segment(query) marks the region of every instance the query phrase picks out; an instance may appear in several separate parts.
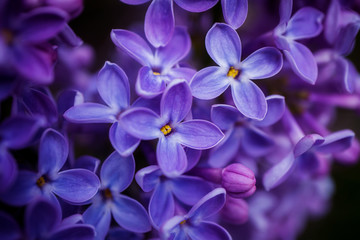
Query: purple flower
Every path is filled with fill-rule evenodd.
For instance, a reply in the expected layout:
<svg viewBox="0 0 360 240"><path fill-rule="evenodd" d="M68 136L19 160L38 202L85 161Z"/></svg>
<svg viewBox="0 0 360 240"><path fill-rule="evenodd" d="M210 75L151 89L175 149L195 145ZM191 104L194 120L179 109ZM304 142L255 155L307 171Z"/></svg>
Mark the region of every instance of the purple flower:
<svg viewBox="0 0 360 240"><path fill-rule="evenodd" d="M123 157L116 152L113 152L104 162L100 172L101 186L100 190L92 201L92 205L84 212L84 221L96 227L96 239L103 239L110 228L111 214L119 225L127 230L134 232L146 232L151 230L151 227L147 213L143 206L135 200L120 193L126 189L129 186L133 179L135 168L135 163L133 156Z"/></svg>
<svg viewBox="0 0 360 240"><path fill-rule="evenodd" d="M167 221L161 228L161 238L166 240L171 239L207 239L222 240L231 239L230 234L223 228L217 224L206 220L207 219L214 215L224 207L226 197L225 190L221 188L217 188L212 191L206 195L195 204L186 215L182 216L176 216Z"/></svg>
<svg viewBox="0 0 360 240"><path fill-rule="evenodd" d="M208 67L201 70L194 76L190 84L193 96L202 99L212 99L218 96L222 93L231 85L232 96L235 104L239 111L244 115L249 118L260 120L264 119L267 111L267 105L265 97L260 88L250 80L268 78L278 73L282 67L282 57L280 52L276 49L271 47L267 47L257 50L241 62L241 41L236 31L226 24L216 23L209 31L206 36L206 47L207 51L211 57L219 66Z"/></svg>
<svg viewBox="0 0 360 240"><path fill-rule="evenodd" d="M243 224L248 221L249 213L248 205L246 201L240 198L234 198L228 195L227 194L225 204L220 213L221 214L221 218L230 223L231 224Z"/></svg>
<svg viewBox="0 0 360 240"><path fill-rule="evenodd" d="M111 37L115 45L122 49L143 66L139 71L136 83L136 90L139 95L146 97L152 97L158 95L164 91L167 85L174 79L187 79L189 82L195 72L193 69L180 67L173 68L175 65L187 55L190 49L191 45L190 37L185 28L176 27L171 41L163 47L156 48L154 53L148 44L138 35L130 31L118 29L111 30Z"/></svg>
<svg viewBox="0 0 360 240"><path fill-rule="evenodd" d="M38 197L41 196L48 198L58 204L55 194L66 201L73 203L82 203L92 198L97 193L100 183L98 177L91 171L84 169L72 169L61 171L60 170L65 163L68 155L68 144L64 137L59 133L51 129L49 129L44 132L40 141L39 154L38 169L37 173L25 170L20 170L17 178L10 189L1 196L1 199L8 204L18 206L28 204Z"/></svg>
<svg viewBox="0 0 360 240"><path fill-rule="evenodd" d="M123 70L115 64L108 62L106 62L104 66L100 71L98 75L97 88L102 99L107 105L96 103L85 103L77 105L71 108L64 113L64 117L69 121L79 123L113 123L109 131L109 137L113 146L121 155L128 156L136 149L140 141L139 139L127 134L123 128L119 125L118 120L124 110L128 108L130 104L130 90L128 78Z"/></svg>
<svg viewBox="0 0 360 240"><path fill-rule="evenodd" d="M159 166L165 175L170 176L176 176L182 174L187 168L187 158L183 146L198 150L207 149L213 147L220 142L224 135L214 124L204 120L193 120L183 121L190 111L192 103L192 98L190 88L185 80L175 80L169 84L168 88L164 93L161 100L160 116L156 113L146 108L133 108L123 113L120 118L120 124L126 131L135 137L145 140L159 139L156 152Z"/></svg>
<svg viewBox="0 0 360 240"><path fill-rule="evenodd" d="M149 213L151 221L155 228L159 229L162 224L169 219L174 216L178 203L179 202L183 204L192 206L196 203L211 190L210 184L202 179L197 177L183 175L178 177L170 178L164 176L158 166L152 165L138 171L136 174L136 181L141 188L145 192L153 191L149 204Z"/></svg>
<svg viewBox="0 0 360 240"><path fill-rule="evenodd" d="M311 7L305 7L298 10L291 18L293 0L282 0L280 6L280 23L274 30L275 42L278 48L282 50L290 64L293 70L300 78L309 83L314 84L317 78L318 71L315 59L311 51L304 45L296 41L298 40L311 38L320 34L322 30L322 25L321 23L324 17L324 14L317 10Z"/></svg>

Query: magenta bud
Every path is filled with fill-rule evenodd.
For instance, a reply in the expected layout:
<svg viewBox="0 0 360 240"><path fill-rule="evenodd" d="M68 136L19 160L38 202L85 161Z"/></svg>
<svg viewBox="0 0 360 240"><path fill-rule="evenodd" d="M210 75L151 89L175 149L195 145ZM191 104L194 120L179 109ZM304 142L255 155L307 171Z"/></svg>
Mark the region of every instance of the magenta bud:
<svg viewBox="0 0 360 240"><path fill-rule="evenodd" d="M221 211L221 216L223 220L228 222L232 224L244 224L248 219L249 212L248 205L243 199L235 198L232 197L228 195L226 197L226 202L224 206Z"/></svg>
<svg viewBox="0 0 360 240"><path fill-rule="evenodd" d="M256 180L253 172L248 168L243 165L238 163L235 163L228 166L222 170L222 185L230 196L236 198L243 198L251 196L255 192L256 188L255 183L256 185Z"/></svg>

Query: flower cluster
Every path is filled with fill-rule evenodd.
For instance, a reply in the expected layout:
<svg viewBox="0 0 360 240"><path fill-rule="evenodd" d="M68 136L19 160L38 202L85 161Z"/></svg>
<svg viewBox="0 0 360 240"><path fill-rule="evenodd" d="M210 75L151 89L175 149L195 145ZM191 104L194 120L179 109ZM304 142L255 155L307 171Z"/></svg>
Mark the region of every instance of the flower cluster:
<svg viewBox="0 0 360 240"><path fill-rule="evenodd" d="M113 29L108 33L116 50L96 73L90 72L95 50L83 43L68 23L82 14L83 0L2 0L0 6L0 239L182 239L205 240L245 239L295 239L311 216L320 216L326 213L334 187L330 174L333 163L355 164L360 155L360 145L351 129L332 131L332 124L337 118L337 108L360 110L360 75L348 56L354 48L355 39L360 27L360 15L350 9L357 1L301 1L283 0L269 4L263 0L119 0L123 10L144 8L145 18L138 19L141 28Z"/></svg>

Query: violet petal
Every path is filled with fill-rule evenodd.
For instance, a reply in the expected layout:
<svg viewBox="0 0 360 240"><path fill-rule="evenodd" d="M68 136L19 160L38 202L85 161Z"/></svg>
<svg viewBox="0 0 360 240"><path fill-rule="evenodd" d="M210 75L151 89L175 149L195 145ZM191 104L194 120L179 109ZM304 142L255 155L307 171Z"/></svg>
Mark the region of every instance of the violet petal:
<svg viewBox="0 0 360 240"><path fill-rule="evenodd" d="M235 29L239 28L244 22L247 16L248 10L248 0L221 0L222 8L223 13L225 21L229 24Z"/></svg>

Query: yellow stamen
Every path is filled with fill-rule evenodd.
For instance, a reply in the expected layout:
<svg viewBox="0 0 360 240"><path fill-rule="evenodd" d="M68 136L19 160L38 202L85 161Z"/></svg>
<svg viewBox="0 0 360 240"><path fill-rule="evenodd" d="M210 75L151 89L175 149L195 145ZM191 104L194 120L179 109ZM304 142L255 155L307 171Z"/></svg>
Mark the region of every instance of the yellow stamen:
<svg viewBox="0 0 360 240"><path fill-rule="evenodd" d="M180 225L182 225L186 223L186 222L185 218L184 220L180 222Z"/></svg>
<svg viewBox="0 0 360 240"><path fill-rule="evenodd" d="M239 74L239 70L235 69L234 67L230 67L230 68L227 74L228 77L236 78L238 75Z"/></svg>
<svg viewBox="0 0 360 240"><path fill-rule="evenodd" d="M160 75L160 73L159 72L155 72L154 70L153 74L156 75Z"/></svg>
<svg viewBox="0 0 360 240"><path fill-rule="evenodd" d="M42 176L39 178L38 178L36 182L37 186L41 187L45 185L46 182L45 181L44 177Z"/></svg>
<svg viewBox="0 0 360 240"><path fill-rule="evenodd" d="M170 126L168 125L166 125L164 126L160 129L162 133L166 136L171 133L172 130Z"/></svg>

